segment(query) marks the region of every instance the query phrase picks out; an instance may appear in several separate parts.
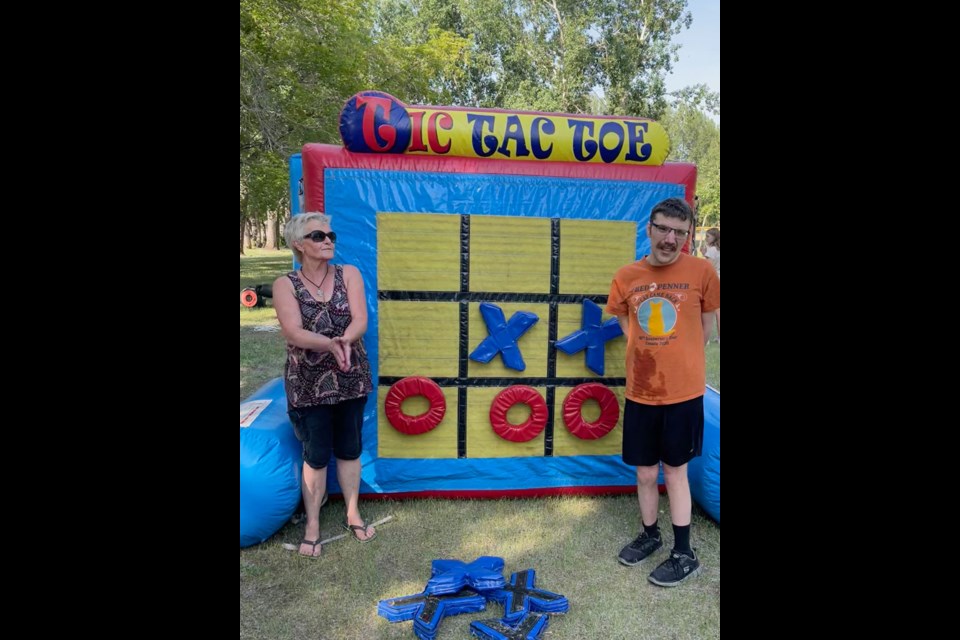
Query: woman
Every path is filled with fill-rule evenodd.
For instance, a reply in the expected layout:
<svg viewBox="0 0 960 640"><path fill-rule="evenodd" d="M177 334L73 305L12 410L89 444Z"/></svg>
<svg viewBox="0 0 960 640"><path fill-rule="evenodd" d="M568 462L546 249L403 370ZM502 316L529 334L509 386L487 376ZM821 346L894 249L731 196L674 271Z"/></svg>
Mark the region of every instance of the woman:
<svg viewBox="0 0 960 640"><path fill-rule="evenodd" d="M701 254L712 263L716 271L719 279L720 275L720 230L717 228L711 228L706 232L704 244L701 245ZM717 336L716 341L720 343L720 317L718 309L717 316Z"/></svg>
<svg viewBox="0 0 960 640"><path fill-rule="evenodd" d="M719 277L720 274L720 230L717 228L711 228L706 232L705 239L705 243L701 245L701 252L704 257L711 261Z"/></svg>
<svg viewBox="0 0 960 640"><path fill-rule="evenodd" d="M337 460L337 476L346 504L345 528L360 542L368 542L376 536L374 528L364 523L358 508L362 422L366 397L372 390L371 370L362 338L367 327L364 285L359 270L351 265L333 265L336 235L331 229L330 217L319 213L306 213L293 217L285 227L285 238L301 267L277 279L273 286L273 302L287 347L284 379L290 417L297 437L303 444L302 494L306 512L306 529L299 550L300 556L317 557L321 554L319 512L326 499L326 468L332 451Z"/></svg>

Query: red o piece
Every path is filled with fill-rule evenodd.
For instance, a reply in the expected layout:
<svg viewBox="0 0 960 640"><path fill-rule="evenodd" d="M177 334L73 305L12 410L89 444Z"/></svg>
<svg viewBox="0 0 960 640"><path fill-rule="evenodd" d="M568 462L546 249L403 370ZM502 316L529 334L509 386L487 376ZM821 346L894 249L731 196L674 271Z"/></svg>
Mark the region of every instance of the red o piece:
<svg viewBox="0 0 960 640"><path fill-rule="evenodd" d="M534 438L542 432L546 425L548 413L546 403L539 393L531 387L523 385L513 385L500 392L493 400L490 411L490 420L493 430L501 437L512 442L525 442ZM510 424L507 420L507 414L510 408L517 403L527 404L531 410L531 415L524 423L517 425Z"/></svg>
<svg viewBox="0 0 960 640"><path fill-rule="evenodd" d="M254 307L257 303L257 295L254 289L246 288L241 293L240 300L242 305L249 308Z"/></svg>
<svg viewBox="0 0 960 640"><path fill-rule="evenodd" d="M598 439L609 433L616 425L620 415L619 402L614 393L604 385L597 383L586 383L577 386L569 393L563 403L562 413L565 425L570 432L578 438L587 440ZM586 422L582 416L582 406L587 399L593 399L597 401L600 407L600 417L594 422Z"/></svg>
<svg viewBox="0 0 960 640"><path fill-rule="evenodd" d="M412 376L403 379L392 385L385 399L385 413L391 425L400 432L409 435L419 435L430 431L440 424L445 414L446 408L445 398L441 389L433 380L424 377ZM427 412L421 415L413 416L406 414L402 411L402 404L408 397L423 396L429 401L429 408Z"/></svg>

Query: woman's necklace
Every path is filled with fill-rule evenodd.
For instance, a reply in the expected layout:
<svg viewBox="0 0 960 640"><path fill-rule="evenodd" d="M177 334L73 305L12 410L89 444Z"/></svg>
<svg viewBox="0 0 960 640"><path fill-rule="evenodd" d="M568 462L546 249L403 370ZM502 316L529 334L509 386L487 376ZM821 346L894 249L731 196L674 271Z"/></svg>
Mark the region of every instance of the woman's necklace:
<svg viewBox="0 0 960 640"><path fill-rule="evenodd" d="M329 263L330 262L326 263L326 267L324 275L319 285L314 282L309 278L305 274L301 267L301 273L302 277L312 284L317 287L317 292L320 297L320 302L325 302L325 297L323 292L322 287L328 274L329 268Z"/></svg>

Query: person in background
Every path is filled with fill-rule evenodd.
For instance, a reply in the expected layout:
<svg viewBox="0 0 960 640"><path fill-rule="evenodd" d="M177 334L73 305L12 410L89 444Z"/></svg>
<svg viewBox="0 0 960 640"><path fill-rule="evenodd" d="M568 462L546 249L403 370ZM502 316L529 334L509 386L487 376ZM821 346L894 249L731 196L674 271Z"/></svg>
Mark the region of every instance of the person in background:
<svg viewBox="0 0 960 640"><path fill-rule="evenodd" d="M368 394L373 390L371 371L363 340L367 327L367 314L363 279L355 265L333 265L337 235L331 229L329 216L317 212L292 216L285 228L285 238L301 267L277 279L273 286L273 301L287 349L284 377L289 415L297 437L303 444L302 494L306 515L305 533L299 549L301 556L317 557L321 554L319 512L326 500L327 466L332 452L337 461L337 476L346 505L346 519L343 525L359 542L368 542L376 536L375 530L364 522L358 510L363 413Z"/></svg>
<svg viewBox="0 0 960 640"><path fill-rule="evenodd" d="M693 230L694 214L683 199L671 198L654 205L646 230L651 242L650 255L618 270L611 285L606 310L616 316L627 340L625 403L623 418L622 461L636 468L642 530L635 540L621 549L617 560L627 566L637 565L663 546L658 520L659 496L657 486L659 463L663 463L675 544L668 557L648 575L649 582L669 588L701 573L702 568L690 541L692 501L687 475L688 461L701 454L704 423L703 397L706 385L704 348L720 305L720 280L710 263L680 251Z"/></svg>
<svg viewBox="0 0 960 640"><path fill-rule="evenodd" d="M720 230L717 228L710 228L706 233L704 241L700 249L703 256L710 261L716 270L718 278L720 277ZM716 322L717 330L717 342L720 343L720 313L718 309Z"/></svg>
<svg viewBox="0 0 960 640"><path fill-rule="evenodd" d="M706 233L704 241L701 245L700 250L702 255L711 262L717 272L718 278L720 274L720 230L717 228L710 228Z"/></svg>

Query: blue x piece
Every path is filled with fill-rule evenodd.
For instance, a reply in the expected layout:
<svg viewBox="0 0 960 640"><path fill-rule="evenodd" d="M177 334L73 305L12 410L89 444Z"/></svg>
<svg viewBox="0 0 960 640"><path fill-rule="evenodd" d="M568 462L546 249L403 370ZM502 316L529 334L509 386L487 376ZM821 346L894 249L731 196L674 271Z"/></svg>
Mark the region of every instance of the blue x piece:
<svg viewBox="0 0 960 640"><path fill-rule="evenodd" d="M538 640L549 624L549 617L545 615L528 613L515 622L494 619L475 621L471 623L470 630L472 635L485 640Z"/></svg>
<svg viewBox="0 0 960 640"><path fill-rule="evenodd" d="M470 590L463 590L453 594L443 595L432 595L424 591L419 594L378 601L378 614L391 622L399 622L415 619L415 624L435 632L443 618L450 615L483 611L487 603L484 597Z"/></svg>
<svg viewBox="0 0 960 640"><path fill-rule="evenodd" d="M488 363L500 352L505 366L520 371L525 371L525 363L517 343L518 339L532 326L539 320L538 316L532 312L518 311L507 322L502 308L490 303L480 303L480 311L488 330L488 337L484 339L470 355L470 359L483 363Z"/></svg>
<svg viewBox="0 0 960 640"><path fill-rule="evenodd" d="M490 599L498 602L504 606L504 620L512 622L524 617L528 612L535 611L545 613L566 613L569 609L569 603L566 597L559 594L535 588L536 580L536 572L532 568L524 571L513 573L509 583L502 588L485 595Z"/></svg>
<svg viewBox="0 0 960 640"><path fill-rule="evenodd" d="M604 375L605 365L605 342L622 335L622 330L617 319L612 318L601 324L602 313L600 307L589 299L584 299L581 329L555 342L555 347L570 355L586 349L586 363L588 368L598 375Z"/></svg>
<svg viewBox="0 0 960 640"><path fill-rule="evenodd" d="M506 582L502 574L504 560L498 557L482 556L468 564L458 560L446 559L433 560L432 564L431 577L427 584L425 592L432 594L442 594L453 593L464 587L468 587L480 591L487 591L505 586Z"/></svg>

